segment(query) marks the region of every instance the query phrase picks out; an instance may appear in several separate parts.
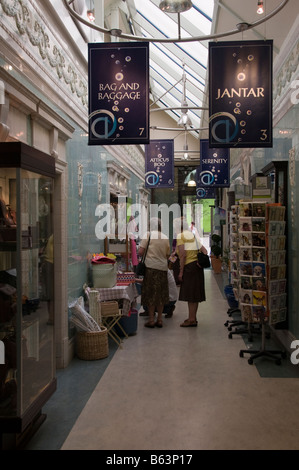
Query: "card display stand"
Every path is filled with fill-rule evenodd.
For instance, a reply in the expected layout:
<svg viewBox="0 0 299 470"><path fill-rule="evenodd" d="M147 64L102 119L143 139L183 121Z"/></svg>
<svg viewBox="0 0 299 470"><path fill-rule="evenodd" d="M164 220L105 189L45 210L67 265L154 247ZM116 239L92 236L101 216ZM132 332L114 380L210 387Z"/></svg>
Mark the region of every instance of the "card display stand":
<svg viewBox="0 0 299 470"><path fill-rule="evenodd" d="M239 255L240 257L239 248L239 223L238 216L239 206L231 206L231 210L229 214L229 232L230 254L230 275L233 291L235 298L238 303L238 308L229 310L227 314L231 315L237 312L241 312L239 294ZM234 335L247 335L249 341L252 341L252 334L250 322L247 319L241 318L236 320L228 321L224 325L228 327L229 333L228 337L231 339Z"/></svg>
<svg viewBox="0 0 299 470"><path fill-rule="evenodd" d="M276 363L280 364L281 358L285 355L284 351L275 350L271 351L266 350L265 341L267 334L265 326L286 320L286 242L284 214L285 216L285 207L278 204L270 204L253 201L244 201L234 208L236 215L236 226L234 231L237 235L236 239L237 249L235 257L232 261L233 289L235 296L239 303L242 321L249 326L243 330L250 335L254 330L256 325L261 326L261 348L257 350L248 349L239 351L242 358L245 353L252 355L248 361L251 365L256 357L266 356L275 359ZM235 256L233 251L231 256Z"/></svg>

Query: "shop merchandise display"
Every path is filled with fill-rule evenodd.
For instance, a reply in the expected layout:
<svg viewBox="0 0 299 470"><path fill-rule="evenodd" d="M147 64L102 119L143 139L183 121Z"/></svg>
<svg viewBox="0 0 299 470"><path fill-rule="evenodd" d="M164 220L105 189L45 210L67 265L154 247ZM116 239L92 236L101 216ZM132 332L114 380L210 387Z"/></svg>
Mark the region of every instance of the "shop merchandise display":
<svg viewBox="0 0 299 470"><path fill-rule="evenodd" d="M53 214L51 210L53 206L53 185L55 174L55 159L50 156L19 142L2 142L0 156L1 177L0 224L0 446L1 450L19 446L28 438L28 430L37 429L47 417L42 410L48 399L52 396L56 389L54 342L54 281L53 258Z"/></svg>
<svg viewBox="0 0 299 470"><path fill-rule="evenodd" d="M287 311L286 276L286 259L285 208L279 204L273 204L251 201L243 201L232 207L230 218L231 275L234 294L241 312L242 321L250 326L257 324L262 325L264 334L264 326L278 323L286 320ZM264 343L264 336L261 341Z"/></svg>

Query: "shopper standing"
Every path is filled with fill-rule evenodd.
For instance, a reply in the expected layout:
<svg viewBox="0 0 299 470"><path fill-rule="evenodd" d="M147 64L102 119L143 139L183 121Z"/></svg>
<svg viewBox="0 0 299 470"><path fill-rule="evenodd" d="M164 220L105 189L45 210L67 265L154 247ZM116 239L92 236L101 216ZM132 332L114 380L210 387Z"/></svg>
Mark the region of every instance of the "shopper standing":
<svg viewBox="0 0 299 470"><path fill-rule="evenodd" d="M163 325L162 318L163 308L169 301L169 297L168 278L167 274L168 270L168 260L170 253L170 249L169 240L166 235L161 232L161 220L153 217L150 221L150 230L141 241L138 254L142 256L148 247L145 261L146 271L142 285L141 296L141 304L148 306L149 319L145 324L146 327L151 328L157 327L161 328ZM155 307L158 313L157 320L155 323Z"/></svg>
<svg viewBox="0 0 299 470"><path fill-rule="evenodd" d="M180 266L179 279L181 283L179 296L179 300L188 302L188 318L179 326L184 327L197 327L197 314L198 304L206 300L204 280L204 270L197 264L197 253L199 249L201 251L207 255L207 250L201 243L200 239L197 237L189 230L188 225L184 219L179 218L174 220L174 231L177 235L177 250L180 261Z"/></svg>
<svg viewBox="0 0 299 470"><path fill-rule="evenodd" d="M137 252L136 241L138 237L138 232L139 230L137 224L136 224L134 216L130 216L130 217L127 228L128 239L130 244L131 260L134 272L135 272L136 268L138 264Z"/></svg>
<svg viewBox="0 0 299 470"><path fill-rule="evenodd" d="M192 221L190 226L190 230L195 236L199 238L199 234L194 221Z"/></svg>

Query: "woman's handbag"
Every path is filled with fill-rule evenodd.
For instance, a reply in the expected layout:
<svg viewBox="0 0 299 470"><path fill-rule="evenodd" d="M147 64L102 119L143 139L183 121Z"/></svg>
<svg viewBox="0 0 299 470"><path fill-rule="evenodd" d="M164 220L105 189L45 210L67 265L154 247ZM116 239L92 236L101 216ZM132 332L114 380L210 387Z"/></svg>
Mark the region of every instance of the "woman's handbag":
<svg viewBox="0 0 299 470"><path fill-rule="evenodd" d="M210 267L210 259L208 255L206 254L205 254L199 250L197 240L195 235L195 239L198 251L197 255L197 259L198 263L201 268L205 269Z"/></svg>
<svg viewBox="0 0 299 470"><path fill-rule="evenodd" d="M146 257L148 249L148 248L150 241L150 235L149 238L146 250L142 257L141 261L138 264L136 268L136 272L135 273L137 277L143 276L144 277L146 269L145 262Z"/></svg>
<svg viewBox="0 0 299 470"><path fill-rule="evenodd" d="M203 269L211 267L210 266L210 260L209 256L205 254L200 251L198 251L197 256L198 263Z"/></svg>

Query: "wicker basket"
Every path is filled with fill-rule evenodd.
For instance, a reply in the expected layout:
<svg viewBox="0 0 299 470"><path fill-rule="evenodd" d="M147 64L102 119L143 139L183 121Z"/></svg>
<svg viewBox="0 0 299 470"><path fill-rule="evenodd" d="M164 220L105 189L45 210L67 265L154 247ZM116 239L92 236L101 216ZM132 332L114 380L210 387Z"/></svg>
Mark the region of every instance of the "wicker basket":
<svg viewBox="0 0 299 470"><path fill-rule="evenodd" d="M88 332L77 332L76 345L76 352L79 359L86 360L96 360L106 358L109 354L108 340L108 336L107 329L103 327L102 331Z"/></svg>
<svg viewBox="0 0 299 470"><path fill-rule="evenodd" d="M118 302L116 301L102 301L104 302L100 302L101 312L101 317L108 316L113 316L118 314L119 313L119 309Z"/></svg>

